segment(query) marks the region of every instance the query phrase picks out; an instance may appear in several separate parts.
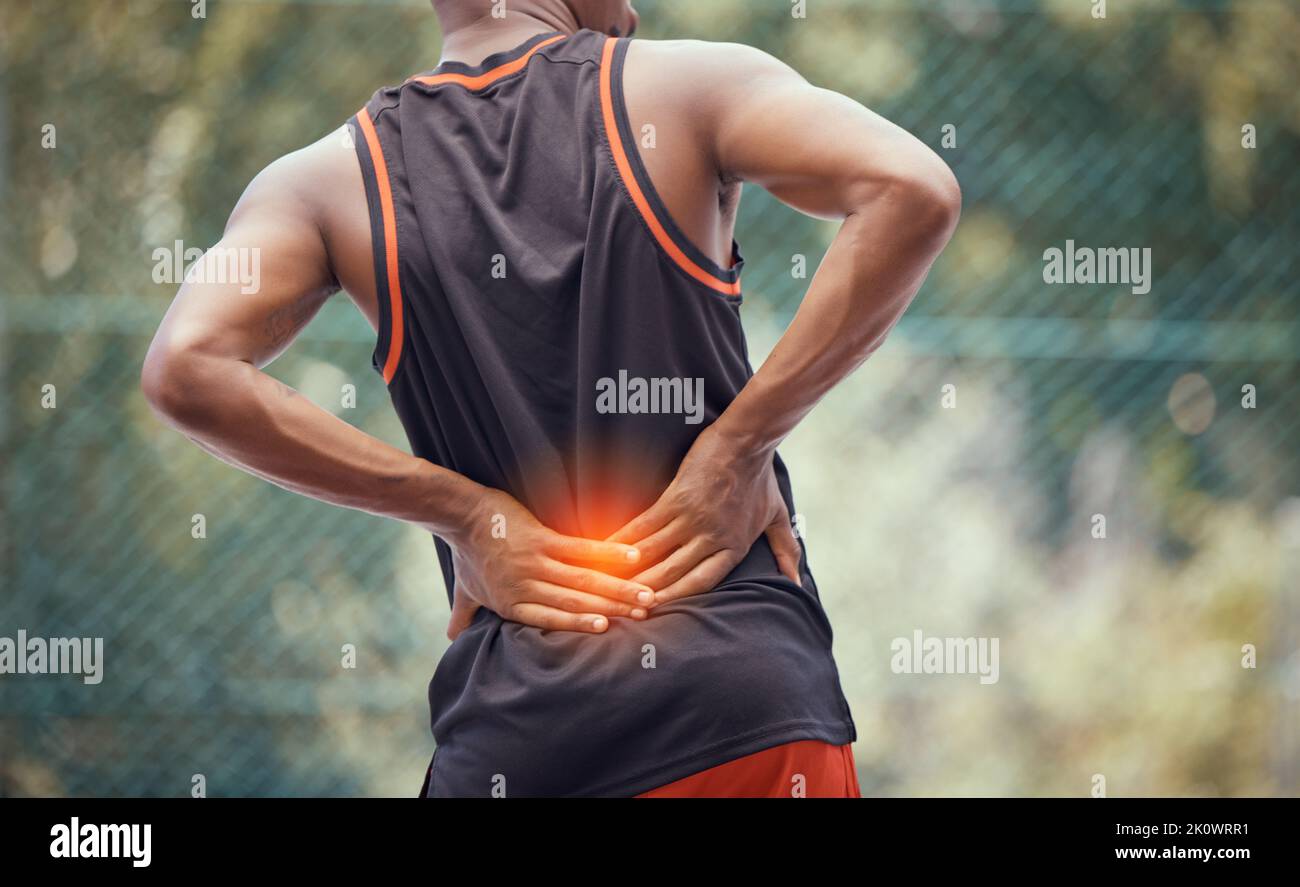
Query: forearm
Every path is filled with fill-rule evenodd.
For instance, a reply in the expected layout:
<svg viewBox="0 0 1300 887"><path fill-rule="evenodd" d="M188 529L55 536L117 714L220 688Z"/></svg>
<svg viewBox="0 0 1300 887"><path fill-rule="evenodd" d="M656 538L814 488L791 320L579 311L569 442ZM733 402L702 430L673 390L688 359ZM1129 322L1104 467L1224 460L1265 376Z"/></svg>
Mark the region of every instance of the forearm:
<svg viewBox="0 0 1300 887"><path fill-rule="evenodd" d="M871 204L847 216L819 268L794 319L763 364L710 430L731 442L736 451L764 460L831 388L862 364L882 343L920 287L956 223L956 207L931 203L919 210L909 202L886 193Z"/></svg>
<svg viewBox="0 0 1300 887"><path fill-rule="evenodd" d="M408 522L443 536L455 536L465 525L483 487L462 476L407 454L353 427L247 362L198 354L175 357L146 368L146 392L158 413L207 451L226 462L291 491L330 503Z"/></svg>

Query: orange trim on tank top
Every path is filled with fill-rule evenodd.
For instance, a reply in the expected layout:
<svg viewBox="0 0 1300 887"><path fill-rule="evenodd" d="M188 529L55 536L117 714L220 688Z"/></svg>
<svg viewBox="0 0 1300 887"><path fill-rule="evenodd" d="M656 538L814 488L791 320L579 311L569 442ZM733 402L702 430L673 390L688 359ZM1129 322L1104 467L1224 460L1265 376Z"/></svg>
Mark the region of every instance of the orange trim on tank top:
<svg viewBox="0 0 1300 887"><path fill-rule="evenodd" d="M394 205L386 163L378 137L368 110L364 108L358 112L357 117L368 146L379 192L383 229L388 288L390 319L390 333L382 375L386 384L392 381L403 348L403 318Z"/></svg>
<svg viewBox="0 0 1300 887"><path fill-rule="evenodd" d="M602 55L600 77L600 94L606 135L619 173L633 201L659 244L678 266L693 278L718 292L728 295L738 295L741 289L739 280L732 282L723 280L701 267L683 252L659 221L635 178L620 136L614 109L612 94L612 59L618 38L609 37L605 42Z"/></svg>
<svg viewBox="0 0 1300 887"><path fill-rule="evenodd" d="M565 39L565 35L561 34L539 42L521 56L479 75L469 75L457 73L448 73L413 77L407 82L416 82L428 85L440 85L446 83L453 83L474 91L481 89L500 79L523 69L534 54L543 48L556 42Z"/></svg>

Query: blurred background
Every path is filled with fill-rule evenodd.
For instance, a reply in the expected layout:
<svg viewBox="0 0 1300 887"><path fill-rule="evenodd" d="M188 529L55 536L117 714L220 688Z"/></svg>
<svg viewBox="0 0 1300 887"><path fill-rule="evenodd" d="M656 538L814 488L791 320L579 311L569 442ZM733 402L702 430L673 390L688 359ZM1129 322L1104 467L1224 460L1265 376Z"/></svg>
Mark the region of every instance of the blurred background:
<svg viewBox="0 0 1300 887"><path fill-rule="evenodd" d="M918 135L952 165L964 189L964 217L952 243L887 346L825 401L783 447L860 737L855 751L863 790L870 795L1088 795L1100 773L1110 795L1300 795L1300 282L1300 5L1288 0L1111 0L1102 20L1091 0L811 0L801 20L787 0L639 0L644 36L749 42L784 59L815 83L849 94ZM431 541L417 530L299 498L218 463L152 417L136 386L145 348L176 287L154 282L156 248L211 246L245 185L264 165L336 128L379 88L436 65L441 38L426 0L209 0L199 19L190 0L0 0L0 636L103 636L106 677L95 687L71 676L0 676L0 795L185 795L200 772L211 795L415 795L431 752L425 686L446 643L447 606ZM370 356L373 334L341 295L270 371L363 429L406 445ZM744 316L756 365L790 319L808 282L791 272L805 256L810 277L835 230L747 189L738 234L746 259ZM1070 239L1082 246L1151 248L1155 273L1147 295L1123 285L1045 285L1043 252ZM919 629L926 635L1000 639L1000 681L982 686L974 675L895 675L890 643ZM342 645L356 645L357 668L340 668ZM345 384L356 385L356 407L339 406ZM193 515L206 517L206 538L192 538Z"/></svg>

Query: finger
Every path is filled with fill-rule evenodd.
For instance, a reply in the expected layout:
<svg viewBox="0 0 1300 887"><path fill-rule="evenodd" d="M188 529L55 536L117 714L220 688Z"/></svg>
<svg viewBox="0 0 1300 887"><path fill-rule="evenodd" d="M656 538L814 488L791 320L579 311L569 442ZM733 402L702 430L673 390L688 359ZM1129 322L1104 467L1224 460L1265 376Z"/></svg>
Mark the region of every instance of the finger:
<svg viewBox="0 0 1300 887"><path fill-rule="evenodd" d="M531 601L571 613L588 614L600 614L608 616L621 616L637 619L646 619L649 604L653 601L653 597L642 606L634 606L548 582L539 581L529 584L528 593Z"/></svg>
<svg viewBox="0 0 1300 887"><path fill-rule="evenodd" d="M542 547L544 553L557 559L572 563L598 565L625 566L640 562L641 555L637 548L631 545L605 541L590 540L553 533L548 535Z"/></svg>
<svg viewBox="0 0 1300 887"><path fill-rule="evenodd" d="M602 633L608 628L609 622L607 617L597 614L582 614L570 613L544 604L528 602L521 602L511 606L508 618L513 621L546 630L571 631L598 634Z"/></svg>
<svg viewBox="0 0 1300 887"><path fill-rule="evenodd" d="M787 510L783 508L775 521L766 529L765 534L773 551L778 567L783 575L799 585L799 566L802 550L790 524Z"/></svg>
<svg viewBox="0 0 1300 887"><path fill-rule="evenodd" d="M642 573L666 558L674 551L690 540L692 532L687 522L679 516L649 536L632 542L641 554L640 562Z"/></svg>
<svg viewBox="0 0 1300 887"><path fill-rule="evenodd" d="M451 614L447 630L447 635L449 639L454 641L471 623L480 605L470 599L461 586L457 585L454 590Z"/></svg>
<svg viewBox="0 0 1300 887"><path fill-rule="evenodd" d="M699 563L688 573L672 585L656 593L655 608L672 601L709 591L718 585L732 570L741 559L734 551L724 549L710 556Z"/></svg>
<svg viewBox="0 0 1300 887"><path fill-rule="evenodd" d="M539 578L551 583L590 595L624 603L630 606L647 606L653 603L653 588L642 583L555 561L549 561L543 568Z"/></svg>
<svg viewBox="0 0 1300 887"><path fill-rule="evenodd" d="M633 545L637 540L644 539L667 525L676 515L661 496L651 507L634 518L613 534L607 538L608 541Z"/></svg>
<svg viewBox="0 0 1300 887"><path fill-rule="evenodd" d="M656 602L658 599L658 591L666 588L679 580L705 559L720 550L718 545L703 538L696 538L678 549L667 558L633 577L633 581L641 583L656 590Z"/></svg>

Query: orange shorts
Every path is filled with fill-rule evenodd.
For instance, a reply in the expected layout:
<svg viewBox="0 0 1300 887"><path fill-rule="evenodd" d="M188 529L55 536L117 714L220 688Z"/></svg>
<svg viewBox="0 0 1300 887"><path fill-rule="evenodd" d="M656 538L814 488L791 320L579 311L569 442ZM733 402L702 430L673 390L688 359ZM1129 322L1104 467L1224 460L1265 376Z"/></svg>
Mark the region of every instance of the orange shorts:
<svg viewBox="0 0 1300 887"><path fill-rule="evenodd" d="M860 798L851 745L835 746L817 740L803 740L773 747L724 763L636 796L642 798L725 797L737 798L786 798L793 797Z"/></svg>

